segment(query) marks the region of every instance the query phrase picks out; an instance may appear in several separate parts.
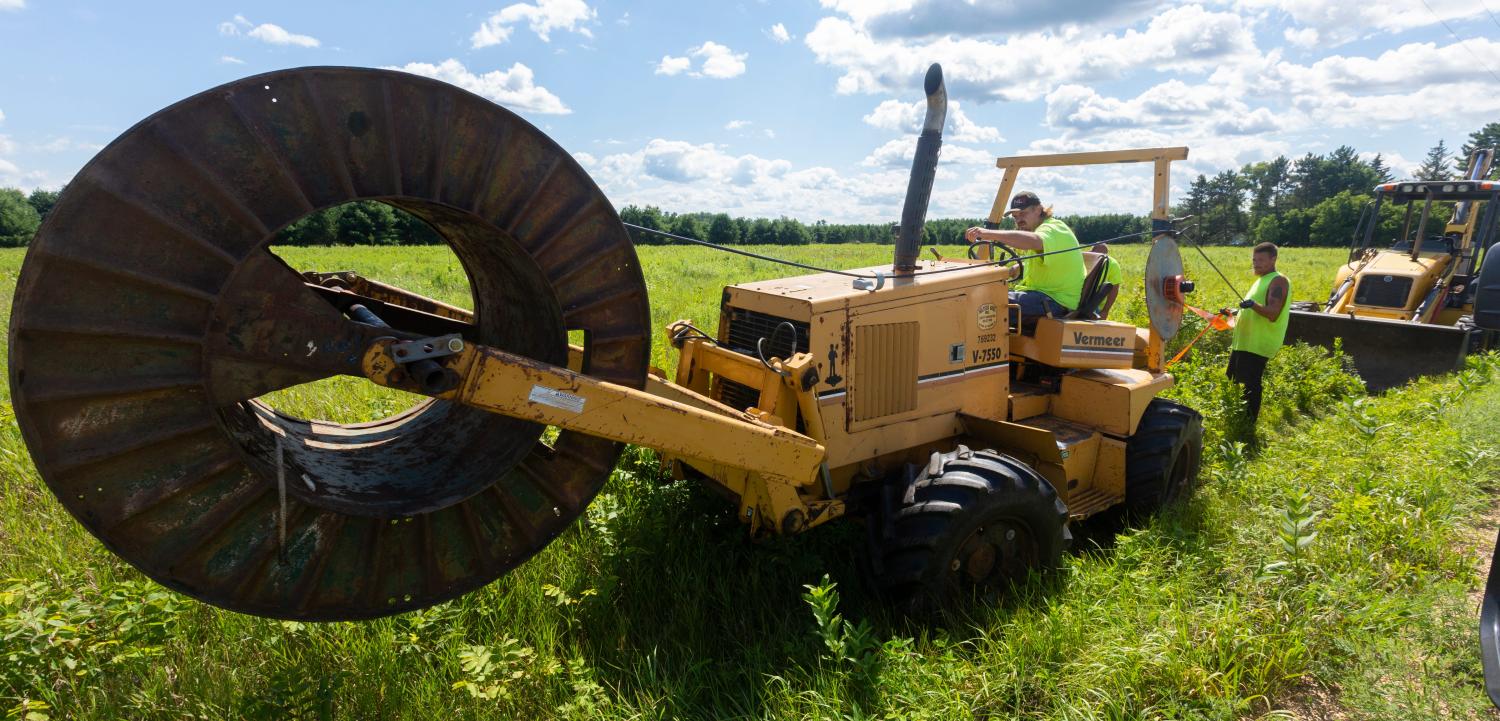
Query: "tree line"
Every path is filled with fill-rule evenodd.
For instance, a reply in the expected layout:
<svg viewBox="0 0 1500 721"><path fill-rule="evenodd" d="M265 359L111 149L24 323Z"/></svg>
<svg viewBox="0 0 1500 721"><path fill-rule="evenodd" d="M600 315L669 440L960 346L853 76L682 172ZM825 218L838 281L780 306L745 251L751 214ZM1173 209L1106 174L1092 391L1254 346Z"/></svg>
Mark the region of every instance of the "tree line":
<svg viewBox="0 0 1500 721"><path fill-rule="evenodd" d="M1309 153L1293 161L1283 156L1209 176L1199 175L1173 210L1176 215L1194 215L1199 238L1206 242L1252 244L1269 241L1281 246L1348 246L1375 186L1398 179L1379 154L1367 162L1359 157L1355 149L1345 144L1326 155ZM1490 123L1472 133L1456 154L1441 139L1425 156L1413 179L1448 180L1461 178L1475 149L1500 147L1500 123ZM1397 233L1400 211L1388 204L1381 209L1381 238ZM1494 165L1488 177L1500 180L1500 164Z"/></svg>
<svg viewBox="0 0 1500 721"><path fill-rule="evenodd" d="M1269 241L1282 246L1347 245L1376 185L1396 178L1380 154L1366 162L1347 144L1326 155L1309 153L1292 161L1284 156L1193 180L1186 195L1172 208L1174 216L1194 215L1197 237L1201 242L1247 244ZM650 230L630 230L636 243L646 245L671 245L685 242L649 231L659 231L724 245L892 244L896 235L895 223L837 224L820 220L810 224L791 218L745 218L722 213L673 213L656 207L631 205L619 210L622 221ZM298 246L353 245L429 245L443 242L432 228L408 213L376 201L359 201L312 213L279 232L274 244ZM0 247L26 246L63 192L38 189L28 195L14 188L0 188ZM1428 152L1415 177L1430 180L1459 178L1475 148L1500 148L1500 121L1474 131L1456 154L1441 140ZM1130 243L1151 227L1146 215L1118 214L1060 215L1085 245L1107 240ZM964 229L984 222L979 218L927 220L922 245L961 244ZM1397 210L1389 205L1381 220L1395 229ZM1500 179L1499 162L1490 177Z"/></svg>

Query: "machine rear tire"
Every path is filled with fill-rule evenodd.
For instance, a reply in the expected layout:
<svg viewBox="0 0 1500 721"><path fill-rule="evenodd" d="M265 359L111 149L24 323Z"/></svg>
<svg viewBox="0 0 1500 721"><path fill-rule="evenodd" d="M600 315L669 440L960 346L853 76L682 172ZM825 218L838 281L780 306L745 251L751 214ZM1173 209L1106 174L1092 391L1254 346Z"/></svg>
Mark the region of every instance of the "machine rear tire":
<svg viewBox="0 0 1500 721"><path fill-rule="evenodd" d="M1133 515L1148 515L1184 499L1190 494L1198 476L1201 461L1203 429L1201 415L1191 408L1169 400L1157 398L1151 401L1141 419L1136 432L1127 442L1126 461L1126 510Z"/></svg>
<svg viewBox="0 0 1500 721"><path fill-rule="evenodd" d="M1017 459L994 451L973 451L961 446L954 451L937 455L915 480L892 517L880 552L881 563L876 575L881 590L896 607L912 613L935 611L975 596L993 597L1034 572L1055 569L1071 540L1067 509L1050 483Z"/></svg>

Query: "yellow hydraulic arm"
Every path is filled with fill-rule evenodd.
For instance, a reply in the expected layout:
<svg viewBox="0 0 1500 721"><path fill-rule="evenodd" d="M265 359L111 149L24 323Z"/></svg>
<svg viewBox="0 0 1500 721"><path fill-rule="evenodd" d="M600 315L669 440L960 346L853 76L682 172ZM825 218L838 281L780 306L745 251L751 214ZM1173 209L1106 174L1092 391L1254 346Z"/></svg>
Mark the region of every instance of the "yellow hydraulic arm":
<svg viewBox="0 0 1500 721"><path fill-rule="evenodd" d="M817 486L825 456L825 447L811 437L742 413L730 415L705 398L692 404L612 383L490 347L467 343L457 336L414 341L381 338L366 349L361 365L367 377L378 384L428 395L512 417L656 449L672 456L748 471L754 481L741 489L743 514L753 531L794 532L821 520L822 511L808 508L795 489ZM693 402L693 391L673 386L673 394ZM424 378L449 378L438 393Z"/></svg>

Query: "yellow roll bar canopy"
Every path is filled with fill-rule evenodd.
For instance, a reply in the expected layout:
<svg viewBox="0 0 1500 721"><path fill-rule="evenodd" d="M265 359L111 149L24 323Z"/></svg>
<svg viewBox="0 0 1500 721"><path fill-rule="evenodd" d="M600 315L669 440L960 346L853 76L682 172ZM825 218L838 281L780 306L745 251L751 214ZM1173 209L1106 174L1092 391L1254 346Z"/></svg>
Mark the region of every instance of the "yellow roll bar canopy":
<svg viewBox="0 0 1500 721"><path fill-rule="evenodd" d="M1004 173L988 218L989 223L998 225L1003 218L1019 170L1028 167L1050 167L1145 162L1155 163L1155 174L1151 218L1165 221L1169 216L1168 198L1169 194L1170 162L1184 160L1188 157L1188 148L1184 146L1168 147L1018 156L997 158L996 164Z"/></svg>

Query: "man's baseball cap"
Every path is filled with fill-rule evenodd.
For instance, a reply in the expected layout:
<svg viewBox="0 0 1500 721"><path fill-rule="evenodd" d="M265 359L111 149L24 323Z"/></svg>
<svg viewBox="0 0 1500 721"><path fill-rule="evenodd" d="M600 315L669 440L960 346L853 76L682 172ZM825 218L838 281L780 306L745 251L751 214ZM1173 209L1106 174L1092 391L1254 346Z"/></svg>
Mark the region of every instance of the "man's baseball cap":
<svg viewBox="0 0 1500 721"><path fill-rule="evenodd" d="M1041 202L1036 194L1031 191L1021 191L1014 195L1006 212L1005 215L1011 215L1018 211L1034 206L1040 206Z"/></svg>

